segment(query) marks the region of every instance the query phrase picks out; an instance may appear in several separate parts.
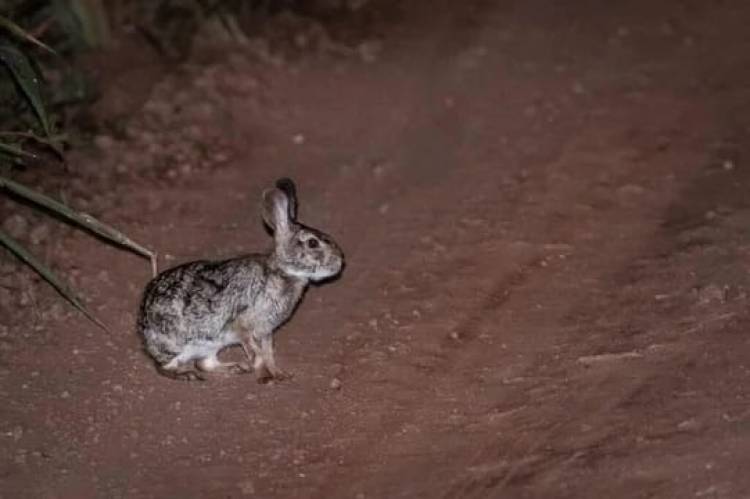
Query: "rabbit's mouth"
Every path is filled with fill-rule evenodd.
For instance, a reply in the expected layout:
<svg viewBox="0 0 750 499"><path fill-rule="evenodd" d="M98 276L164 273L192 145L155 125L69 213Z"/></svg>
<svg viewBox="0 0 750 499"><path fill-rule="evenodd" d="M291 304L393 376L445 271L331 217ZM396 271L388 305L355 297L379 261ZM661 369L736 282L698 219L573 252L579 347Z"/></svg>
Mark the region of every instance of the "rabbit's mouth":
<svg viewBox="0 0 750 499"><path fill-rule="evenodd" d="M339 257L331 257L327 261L317 264L305 266L296 264L282 265L280 267L283 272L288 275L295 278L308 280L314 282L318 282L332 278L338 275L344 267L343 258Z"/></svg>
<svg viewBox="0 0 750 499"><path fill-rule="evenodd" d="M344 266L343 258L336 257L331 259L324 265L319 266L310 274L310 281L318 282L332 278L340 274Z"/></svg>

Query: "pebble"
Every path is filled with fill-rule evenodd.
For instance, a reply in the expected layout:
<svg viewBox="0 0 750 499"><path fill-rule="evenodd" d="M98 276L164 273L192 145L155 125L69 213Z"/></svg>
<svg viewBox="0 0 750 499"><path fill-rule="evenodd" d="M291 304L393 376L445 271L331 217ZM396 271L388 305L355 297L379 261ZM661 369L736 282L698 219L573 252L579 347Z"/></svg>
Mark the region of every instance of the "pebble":
<svg viewBox="0 0 750 499"><path fill-rule="evenodd" d="M340 379L334 377L331 381L329 386L331 390L340 390L342 386L342 383Z"/></svg>
<svg viewBox="0 0 750 499"><path fill-rule="evenodd" d="M698 300L700 304L705 305L712 303L722 303L726 301L726 288L720 286L716 284L710 284L697 290Z"/></svg>
<svg viewBox="0 0 750 499"><path fill-rule="evenodd" d="M693 418L683 421L677 425L677 428L682 431L695 431L700 429L701 427L700 423L696 419Z"/></svg>
<svg viewBox="0 0 750 499"><path fill-rule="evenodd" d="M15 442L19 441L22 437L24 432L22 427L20 426L16 426L11 430L10 435Z"/></svg>
<svg viewBox="0 0 750 499"><path fill-rule="evenodd" d="M24 237L28 230L29 224L28 220L20 214L13 214L4 220L2 227L10 236L16 239L19 239Z"/></svg>
<svg viewBox="0 0 750 499"><path fill-rule="evenodd" d="M18 298L18 303L21 307L25 307L31 305L32 301L31 296L28 292L20 292Z"/></svg>
<svg viewBox="0 0 750 499"><path fill-rule="evenodd" d="M113 138L107 135L99 135L94 138L94 142L97 147L98 148L104 151L110 150L114 144Z"/></svg>
<svg viewBox="0 0 750 499"><path fill-rule="evenodd" d="M369 0L347 0L346 3L347 6L350 11L355 11L360 9L366 6L369 2Z"/></svg>
<svg viewBox="0 0 750 499"><path fill-rule="evenodd" d="M43 223L38 224L29 232L29 237L33 245L38 245L44 243L48 238L50 233L50 229L48 225Z"/></svg>
<svg viewBox="0 0 750 499"><path fill-rule="evenodd" d="M253 481L248 479L238 483L238 487L243 495L255 495L255 487Z"/></svg>
<svg viewBox="0 0 750 499"><path fill-rule="evenodd" d="M623 196L632 197L640 196L645 193L645 189L641 186L636 184L628 184L623 186L618 189L618 193Z"/></svg>
<svg viewBox="0 0 750 499"><path fill-rule="evenodd" d="M362 61L367 63L371 63L376 61L378 57L382 50L382 42L375 40L370 40L360 43L358 47L357 46L357 51Z"/></svg>

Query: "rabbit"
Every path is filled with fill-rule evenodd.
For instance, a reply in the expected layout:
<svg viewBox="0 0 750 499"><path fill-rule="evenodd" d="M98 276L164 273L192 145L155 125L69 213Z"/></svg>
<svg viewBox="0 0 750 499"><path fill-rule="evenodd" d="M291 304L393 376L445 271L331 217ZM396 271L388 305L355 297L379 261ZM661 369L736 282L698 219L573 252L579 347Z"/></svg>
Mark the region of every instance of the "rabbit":
<svg viewBox="0 0 750 499"><path fill-rule="evenodd" d="M296 220L297 206L296 187L291 179L278 179L274 187L263 192L261 209L263 220L273 233L273 249L263 254L251 254L221 261L195 261L166 270L155 277L146 285L139 312L137 327L144 341L146 350L155 361L161 374L179 379L206 379L201 373L239 374L253 370L259 382L288 377L275 365L272 334L291 317L309 284L330 279L340 274L344 265L344 255L339 247L329 235L301 224ZM221 362L217 356L220 350L231 345L241 345L249 362Z"/></svg>

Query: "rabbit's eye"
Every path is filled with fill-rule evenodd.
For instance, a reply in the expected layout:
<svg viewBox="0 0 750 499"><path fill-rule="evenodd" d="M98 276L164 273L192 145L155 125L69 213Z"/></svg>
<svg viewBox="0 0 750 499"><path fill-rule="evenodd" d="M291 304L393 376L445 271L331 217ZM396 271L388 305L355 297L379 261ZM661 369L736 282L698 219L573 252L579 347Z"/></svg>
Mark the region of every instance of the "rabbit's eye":
<svg viewBox="0 0 750 499"><path fill-rule="evenodd" d="M314 249L319 247L319 241L316 239L312 238L308 240L307 241L307 247L311 249Z"/></svg>

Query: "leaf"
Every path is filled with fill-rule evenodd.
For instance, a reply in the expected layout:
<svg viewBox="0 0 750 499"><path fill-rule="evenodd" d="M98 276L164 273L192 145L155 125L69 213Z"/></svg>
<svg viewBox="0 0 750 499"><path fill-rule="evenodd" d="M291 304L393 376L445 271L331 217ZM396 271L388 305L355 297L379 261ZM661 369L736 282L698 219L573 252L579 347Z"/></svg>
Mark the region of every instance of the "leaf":
<svg viewBox="0 0 750 499"><path fill-rule="evenodd" d="M11 180L6 177L0 176L0 187L8 190L21 197L46 208L66 219L115 244L126 248L150 260L154 277L157 272L156 253L142 246L115 229L101 222L92 216L84 213L77 212L66 205L38 192L28 188Z"/></svg>
<svg viewBox="0 0 750 499"><path fill-rule="evenodd" d="M101 0L68 0L67 5L78 22L81 32L86 43L90 47L97 47L105 45L108 41L110 28L106 13L106 8Z"/></svg>
<svg viewBox="0 0 750 499"><path fill-rule="evenodd" d="M46 135L50 137L51 131L48 119L41 95L41 87L39 78L27 56L15 47L8 44L2 44L0 47L0 61L7 66L16 82L23 92L38 118Z"/></svg>
<svg viewBox="0 0 750 499"><path fill-rule="evenodd" d="M31 34L4 16L0 16L0 27L6 30L18 38L31 43L47 51L52 54L57 55L57 53L50 47L39 40Z"/></svg>
<svg viewBox="0 0 750 499"><path fill-rule="evenodd" d="M17 146L0 142L0 153L4 153L9 155L23 158L35 160L39 158L33 154L28 152Z"/></svg>
<svg viewBox="0 0 750 499"><path fill-rule="evenodd" d="M4 132L0 131L0 137L12 137L32 140L51 149L58 157L61 161L65 161L63 146L63 144L67 139L67 134L56 134L46 138L38 135L32 132ZM25 151L21 151L30 159L39 159L37 155ZM0 148L4 145L8 145L0 142ZM15 147L16 150L21 148Z"/></svg>
<svg viewBox="0 0 750 499"><path fill-rule="evenodd" d="M0 243L36 272L58 291L59 293L90 320L105 331L111 333L110 329L103 323L93 315L89 311L82 302L67 285L60 280L52 270L36 258L17 242L0 230Z"/></svg>

